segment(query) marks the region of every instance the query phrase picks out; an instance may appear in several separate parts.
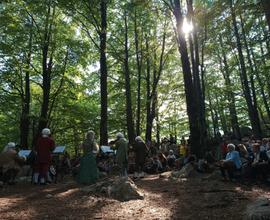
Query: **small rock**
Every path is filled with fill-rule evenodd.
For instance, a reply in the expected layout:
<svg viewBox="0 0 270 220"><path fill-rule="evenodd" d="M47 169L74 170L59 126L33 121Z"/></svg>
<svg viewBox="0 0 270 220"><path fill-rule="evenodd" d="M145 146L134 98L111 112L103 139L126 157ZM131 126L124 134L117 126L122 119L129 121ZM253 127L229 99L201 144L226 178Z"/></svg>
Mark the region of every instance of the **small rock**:
<svg viewBox="0 0 270 220"><path fill-rule="evenodd" d="M44 197L47 198L52 198L54 196L52 194L48 194Z"/></svg>

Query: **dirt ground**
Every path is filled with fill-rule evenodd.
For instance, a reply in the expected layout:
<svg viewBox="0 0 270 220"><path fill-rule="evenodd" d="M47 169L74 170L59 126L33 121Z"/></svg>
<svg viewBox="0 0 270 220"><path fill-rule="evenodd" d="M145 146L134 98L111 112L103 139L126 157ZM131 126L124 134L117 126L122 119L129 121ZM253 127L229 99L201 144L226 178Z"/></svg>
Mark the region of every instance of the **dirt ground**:
<svg viewBox="0 0 270 220"><path fill-rule="evenodd" d="M6 186L0 190L0 220L11 219L29 220L32 219L62 219L66 220L73 219L143 219L147 220L154 219L224 219L242 219L247 205L259 196L263 196L270 197L269 187L265 186L246 186L242 184L225 182L214 179L205 179L205 175L200 175L179 181L174 181L158 175L151 175L135 182L138 187L144 196L144 200L136 200L125 202L121 202L98 195L93 195L82 192L77 184L70 180L63 183L53 184L46 186L35 186L28 183L19 183L13 186Z"/></svg>

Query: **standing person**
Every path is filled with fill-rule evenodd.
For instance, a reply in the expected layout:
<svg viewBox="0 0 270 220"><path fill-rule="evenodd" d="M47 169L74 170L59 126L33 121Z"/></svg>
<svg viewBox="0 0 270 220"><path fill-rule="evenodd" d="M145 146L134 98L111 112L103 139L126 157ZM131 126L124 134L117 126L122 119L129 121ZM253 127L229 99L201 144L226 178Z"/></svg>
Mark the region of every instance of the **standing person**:
<svg viewBox="0 0 270 220"><path fill-rule="evenodd" d="M127 173L128 157L128 141L125 139L123 134L121 133L117 133L116 138L115 145L116 151L117 149L116 156L116 162L120 168L121 170L121 171L120 175L123 176L127 177Z"/></svg>
<svg viewBox="0 0 270 220"><path fill-rule="evenodd" d="M147 156L148 150L146 145L140 136L137 136L135 139L134 149L135 153L135 168L136 170L134 176L136 178L140 177L144 177L143 166L144 168L145 161Z"/></svg>
<svg viewBox="0 0 270 220"><path fill-rule="evenodd" d="M34 176L34 183L37 184L38 182L38 174L39 176L41 185L45 185L46 184L46 180L49 169L50 163L51 165L52 156L51 154L55 147L55 143L53 139L51 138L51 134L50 129L46 128L44 128L41 133L42 135L37 141L36 149L37 155L37 160L38 172L40 173L35 173Z"/></svg>
<svg viewBox="0 0 270 220"><path fill-rule="evenodd" d="M77 178L77 182L83 184L91 184L96 182L98 178L99 175L94 152L98 152L98 147L95 140L95 133L92 131L88 131L86 135L86 137L81 146L83 151L83 155L80 161L80 165L79 172Z"/></svg>

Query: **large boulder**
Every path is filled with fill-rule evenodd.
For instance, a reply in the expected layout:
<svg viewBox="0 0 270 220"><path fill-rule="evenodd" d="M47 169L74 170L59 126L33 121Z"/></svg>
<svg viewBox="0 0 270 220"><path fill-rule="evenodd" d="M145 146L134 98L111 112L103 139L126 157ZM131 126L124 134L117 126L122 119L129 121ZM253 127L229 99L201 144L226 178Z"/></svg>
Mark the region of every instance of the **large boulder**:
<svg viewBox="0 0 270 220"><path fill-rule="evenodd" d="M118 178L120 179L116 179L116 180L108 189L108 194L114 198L120 201L126 201L139 199L143 199L143 196L142 196L134 182L129 178L123 177Z"/></svg>
<svg viewBox="0 0 270 220"><path fill-rule="evenodd" d="M270 199L268 198L260 197L252 203L247 206L246 215L245 219L248 220L263 220L270 219Z"/></svg>
<svg viewBox="0 0 270 220"><path fill-rule="evenodd" d="M135 184L130 178L126 177L112 177L114 178L107 179L100 181L95 184L81 188L81 191L88 193L95 194L104 194L109 197L116 199L120 201L126 201L139 199L143 199L143 197L139 190Z"/></svg>
<svg viewBox="0 0 270 220"><path fill-rule="evenodd" d="M171 173L171 177L174 178L186 178L191 176L193 172L196 172L194 168L193 164L189 163L187 164L181 168L182 169L178 171L174 171Z"/></svg>

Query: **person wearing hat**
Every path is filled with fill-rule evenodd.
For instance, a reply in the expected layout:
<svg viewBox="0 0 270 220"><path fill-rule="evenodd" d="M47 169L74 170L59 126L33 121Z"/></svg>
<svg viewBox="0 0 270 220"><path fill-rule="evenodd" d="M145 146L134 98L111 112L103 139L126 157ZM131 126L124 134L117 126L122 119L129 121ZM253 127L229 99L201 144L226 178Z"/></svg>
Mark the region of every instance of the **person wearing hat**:
<svg viewBox="0 0 270 220"><path fill-rule="evenodd" d="M15 149L16 146L15 143L11 142L7 144L2 152L1 154L0 152L0 168L1 174L0 172L1 181L2 181L9 184L13 184L15 183L15 179L17 175L20 170L22 165L25 163L25 159L23 157L19 157Z"/></svg>
<svg viewBox="0 0 270 220"><path fill-rule="evenodd" d="M36 146L37 157L38 175L36 172L34 175L34 183L37 184L38 182L38 176L39 174L40 183L41 185L45 185L46 183L47 176L51 162L52 158L52 155L51 155L55 147L55 143L53 139L51 138L51 134L50 129L46 128L44 128L41 133L41 137L38 138Z"/></svg>
<svg viewBox="0 0 270 220"><path fill-rule="evenodd" d="M135 157L135 166L136 172L134 174L134 178L143 177L144 177L144 173L143 170L147 155L148 151L148 149L142 138L139 136L138 135L135 139L134 147Z"/></svg>
<svg viewBox="0 0 270 220"><path fill-rule="evenodd" d="M116 162L120 168L121 172L120 175L126 177L127 175L128 156L128 141L125 139L123 134L119 132L116 136L116 141L114 141L115 147L116 151L117 149L116 155L116 159L115 157Z"/></svg>

